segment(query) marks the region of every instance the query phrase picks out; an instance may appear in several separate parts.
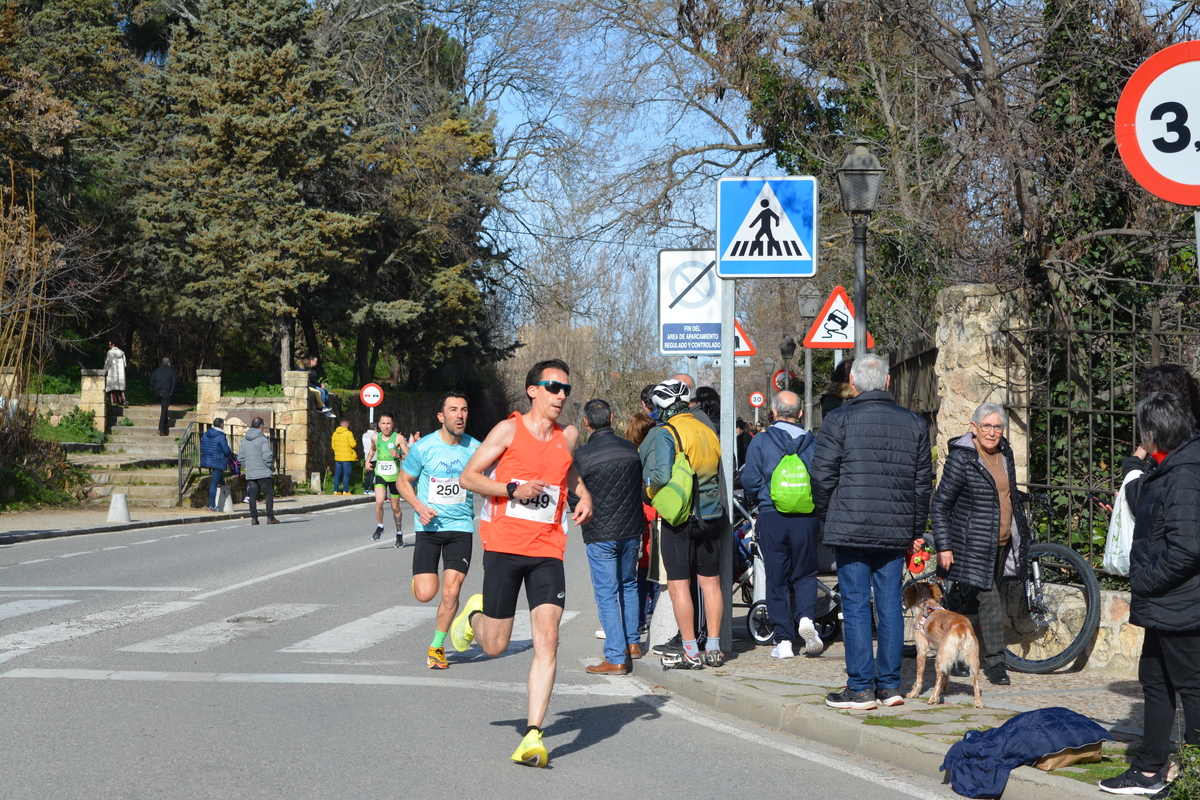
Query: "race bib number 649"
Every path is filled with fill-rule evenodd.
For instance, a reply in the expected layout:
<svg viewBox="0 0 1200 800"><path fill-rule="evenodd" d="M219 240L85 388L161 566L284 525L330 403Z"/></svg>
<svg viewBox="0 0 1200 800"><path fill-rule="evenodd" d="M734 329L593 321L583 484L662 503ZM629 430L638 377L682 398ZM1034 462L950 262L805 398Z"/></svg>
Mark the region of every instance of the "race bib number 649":
<svg viewBox="0 0 1200 800"><path fill-rule="evenodd" d="M529 499L510 499L507 504L506 515L515 518L541 523L554 523L560 495L560 488L556 486L548 486L538 495Z"/></svg>

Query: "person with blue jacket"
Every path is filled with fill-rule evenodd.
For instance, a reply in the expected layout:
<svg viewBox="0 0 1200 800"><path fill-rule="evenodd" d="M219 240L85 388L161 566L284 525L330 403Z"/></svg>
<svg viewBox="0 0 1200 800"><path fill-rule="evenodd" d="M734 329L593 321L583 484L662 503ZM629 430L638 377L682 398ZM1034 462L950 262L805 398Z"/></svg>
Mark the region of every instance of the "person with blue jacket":
<svg viewBox="0 0 1200 800"><path fill-rule="evenodd" d="M218 488L224 483L224 474L228 464L228 460L232 453L227 437L223 429L225 419L217 417L213 421L213 425L200 437L200 468L210 470L210 478L208 507L211 512L219 511L216 505Z"/></svg>
<svg viewBox="0 0 1200 800"><path fill-rule="evenodd" d="M781 513L774 506L771 496L772 475L785 456L797 454L807 470L816 445L816 436L798 423L802 414L800 397L792 391L781 391L772 401L776 422L764 432L752 439L746 453L741 479L747 498L758 505L758 515L755 530L766 573L766 599L768 615L773 625L775 646L771 652L773 658L793 658L793 638L799 634L807 654L818 654L824 647L813 622L817 597L818 547L819 522L816 513Z"/></svg>

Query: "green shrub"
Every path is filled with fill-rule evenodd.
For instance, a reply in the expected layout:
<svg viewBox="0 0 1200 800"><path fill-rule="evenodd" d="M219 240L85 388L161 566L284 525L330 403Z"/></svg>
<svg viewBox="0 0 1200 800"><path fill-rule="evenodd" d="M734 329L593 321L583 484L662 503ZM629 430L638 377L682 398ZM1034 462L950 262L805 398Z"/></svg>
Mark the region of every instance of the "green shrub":
<svg viewBox="0 0 1200 800"><path fill-rule="evenodd" d="M50 425L48 415L37 419L36 437L42 441L61 442L76 442L102 444L105 440L105 434L95 427L95 413L91 411L85 412L77 407L62 417L57 426Z"/></svg>
<svg viewBox="0 0 1200 800"><path fill-rule="evenodd" d="M1176 779L1171 785L1167 800L1194 800L1200 797L1200 746L1190 745L1182 745L1180 749L1181 768Z"/></svg>
<svg viewBox="0 0 1200 800"><path fill-rule="evenodd" d="M81 390L81 378L78 374L74 377L48 374L33 376L27 388L28 393L51 395L56 394L79 394Z"/></svg>

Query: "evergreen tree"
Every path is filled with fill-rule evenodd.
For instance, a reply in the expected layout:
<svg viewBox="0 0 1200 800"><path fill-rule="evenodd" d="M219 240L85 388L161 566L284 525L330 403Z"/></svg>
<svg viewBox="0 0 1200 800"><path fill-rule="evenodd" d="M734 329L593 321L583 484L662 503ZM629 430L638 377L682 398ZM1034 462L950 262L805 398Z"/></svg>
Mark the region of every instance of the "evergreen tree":
<svg viewBox="0 0 1200 800"><path fill-rule="evenodd" d="M134 199L140 233L130 270L143 298L152 308L213 326L273 321L278 342L280 371L292 368L292 333L301 298L326 285L330 276L356 263L360 255L355 240L367 224L357 215L329 210L339 204L337 175L348 167L356 114L354 99L331 64L315 57L307 35L313 12L305 0L210 0L198 22L175 26L164 66L139 85L140 127L134 152L141 166L141 188Z"/></svg>

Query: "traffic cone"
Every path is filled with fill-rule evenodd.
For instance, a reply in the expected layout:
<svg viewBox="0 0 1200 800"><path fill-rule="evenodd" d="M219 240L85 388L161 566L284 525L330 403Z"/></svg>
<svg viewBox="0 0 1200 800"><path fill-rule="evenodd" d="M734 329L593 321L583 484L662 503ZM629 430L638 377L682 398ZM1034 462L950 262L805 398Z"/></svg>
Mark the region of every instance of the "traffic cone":
<svg viewBox="0 0 1200 800"><path fill-rule="evenodd" d="M107 522L115 522L119 523L131 521L126 493L119 494L111 494L110 507L107 518Z"/></svg>

